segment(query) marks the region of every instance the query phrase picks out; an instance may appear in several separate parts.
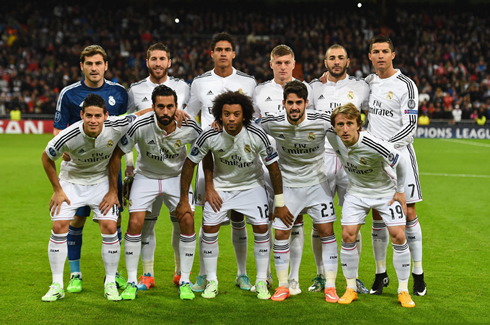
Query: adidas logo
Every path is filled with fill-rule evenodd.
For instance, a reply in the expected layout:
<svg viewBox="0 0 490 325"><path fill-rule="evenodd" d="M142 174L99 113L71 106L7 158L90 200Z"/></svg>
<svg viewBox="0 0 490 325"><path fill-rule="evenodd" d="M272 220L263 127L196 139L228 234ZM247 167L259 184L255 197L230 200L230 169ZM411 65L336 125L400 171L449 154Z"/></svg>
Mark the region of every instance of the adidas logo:
<svg viewBox="0 0 490 325"><path fill-rule="evenodd" d="M212 91L210 89L209 92L208 91L207 95L214 95Z"/></svg>
<svg viewBox="0 0 490 325"><path fill-rule="evenodd" d="M143 102L149 101L147 97L144 97L142 101Z"/></svg>
<svg viewBox="0 0 490 325"><path fill-rule="evenodd" d="M154 140L151 140L147 143L150 145L151 145L154 144L152 145L156 144Z"/></svg>
<svg viewBox="0 0 490 325"><path fill-rule="evenodd" d="M266 97L268 98L264 101L267 102L271 101L273 100L269 97Z"/></svg>
<svg viewBox="0 0 490 325"><path fill-rule="evenodd" d="M326 98L322 95L324 94L320 95L321 96L317 99L321 100L319 99L324 99Z"/></svg>
<svg viewBox="0 0 490 325"><path fill-rule="evenodd" d="M285 139L285 138L283 134L280 134L278 137L278 138Z"/></svg>
<svg viewBox="0 0 490 325"><path fill-rule="evenodd" d="M85 151L82 147L78 152L78 154L81 154L85 152Z"/></svg>

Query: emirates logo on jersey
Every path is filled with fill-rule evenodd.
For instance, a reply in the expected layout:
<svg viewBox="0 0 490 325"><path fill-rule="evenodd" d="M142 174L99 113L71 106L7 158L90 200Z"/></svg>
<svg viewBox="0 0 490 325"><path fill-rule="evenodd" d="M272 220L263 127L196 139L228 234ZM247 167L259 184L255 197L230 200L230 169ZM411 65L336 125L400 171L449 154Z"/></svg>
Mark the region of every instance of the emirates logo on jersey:
<svg viewBox="0 0 490 325"><path fill-rule="evenodd" d="M108 149L109 148L113 146L114 144L113 140L109 140L107 144Z"/></svg>
<svg viewBox="0 0 490 325"><path fill-rule="evenodd" d="M387 94L386 99L391 100L392 100L394 96L393 91L392 93L391 91Z"/></svg>
<svg viewBox="0 0 490 325"><path fill-rule="evenodd" d="M180 148L182 145L181 140L177 140L174 145L175 148Z"/></svg>
<svg viewBox="0 0 490 325"><path fill-rule="evenodd" d="M309 141L311 141L315 140L316 137L313 132L310 132L308 138Z"/></svg>
<svg viewBox="0 0 490 325"><path fill-rule="evenodd" d="M353 91L349 91L348 95L347 93L347 98L350 100L354 99L354 95Z"/></svg>

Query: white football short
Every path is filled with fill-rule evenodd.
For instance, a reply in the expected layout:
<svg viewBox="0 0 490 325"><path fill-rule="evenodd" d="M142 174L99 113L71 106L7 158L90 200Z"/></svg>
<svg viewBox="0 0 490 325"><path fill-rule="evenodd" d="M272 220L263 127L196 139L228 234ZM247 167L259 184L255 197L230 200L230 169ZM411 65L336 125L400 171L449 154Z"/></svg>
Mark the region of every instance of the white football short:
<svg viewBox="0 0 490 325"><path fill-rule="evenodd" d="M347 190L348 184L348 177L346 173L343 168L342 164L340 160L335 153L325 152L325 162L327 173L327 177L330 185L330 189L333 197L337 194L338 200L338 205L341 206L343 205L344 197Z"/></svg>
<svg viewBox="0 0 490 325"><path fill-rule="evenodd" d="M341 225L354 225L365 224L365 220L367 215L371 209L376 209L380 214L384 222L388 227L406 225L406 217L400 203L396 201L390 206L389 203L393 197L374 198L358 197L347 193L345 197L344 204L342 208L342 212Z"/></svg>
<svg viewBox="0 0 490 325"><path fill-rule="evenodd" d="M405 147L397 149L400 151L400 155L403 156L403 162L406 168L405 189L405 193L407 204L414 203L422 201L422 195L417 161L415 152L412 144L410 144Z"/></svg>
<svg viewBox="0 0 490 325"><path fill-rule="evenodd" d="M297 216L303 211L309 215L312 219L314 224L319 224L330 223L336 221L336 217L334 205L328 180L316 185L304 187L284 187L284 202L293 216L294 214L296 220ZM274 229L287 230L292 229L292 226L288 227L279 219L275 219L272 225Z"/></svg>
<svg viewBox="0 0 490 325"><path fill-rule="evenodd" d="M203 168L202 163L201 161L198 165L197 170L195 182L195 194L196 192L195 199L195 205L202 206L203 206L203 202L205 194L205 181Z"/></svg>
<svg viewBox="0 0 490 325"><path fill-rule="evenodd" d="M51 215L51 221L64 220L73 220L77 209L84 206L89 206L93 212L93 220L112 220L116 222L119 214L117 205L114 205L106 215L102 215L99 209L99 206L102 200L109 190L109 182L107 181L92 185L82 185L60 180L60 184L71 203L69 206L66 202L62 203L59 215Z"/></svg>
<svg viewBox="0 0 490 325"><path fill-rule="evenodd" d="M180 176L164 179L152 179L140 174L135 174L132 186L129 201L129 212L147 211L146 220L157 220L163 203L169 209L172 221L176 222L175 213L176 208L180 200ZM192 189L190 187L189 196L189 201L194 211L193 196Z"/></svg>
<svg viewBox="0 0 490 325"><path fill-rule="evenodd" d="M269 206L267 200L267 194L264 187L259 186L248 190L226 191L217 191L223 202L221 209L217 212L214 212L209 202L205 203L203 211L203 225L208 226L214 226L229 221L228 214L229 211L233 210L246 216L247 223L253 225L269 224Z"/></svg>

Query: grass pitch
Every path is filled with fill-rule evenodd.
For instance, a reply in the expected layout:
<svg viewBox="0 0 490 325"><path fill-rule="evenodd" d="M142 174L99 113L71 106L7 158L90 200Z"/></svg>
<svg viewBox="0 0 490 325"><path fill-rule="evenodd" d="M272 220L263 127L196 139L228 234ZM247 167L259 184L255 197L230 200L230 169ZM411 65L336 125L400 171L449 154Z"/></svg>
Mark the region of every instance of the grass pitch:
<svg viewBox="0 0 490 325"><path fill-rule="evenodd" d="M218 270L220 294L213 300L202 299L199 293L194 301L180 301L172 281L174 267L173 254L170 243L171 225L166 209L157 224L157 248L155 266L156 287L147 292L141 292L135 301L108 302L103 296L103 265L100 253L101 239L98 225L88 222L85 227L81 265L84 281L83 293L66 295L64 299L53 303L45 303L40 300L52 282L47 253L51 224L47 206L53 191L41 165L41 154L51 135L0 135L2 182L0 189L0 218L2 234L0 253L0 277L4 287L0 300L0 324L77 324L82 323L105 324L190 323L206 324L279 323L362 323L488 323L490 318L490 304L487 294L490 290L489 230L490 226L490 140L462 140L416 139L415 146L419 164L424 201L416 205L423 232L424 255L423 264L428 290L426 297L413 297L417 307L406 310L398 305L396 275L391 262L392 248L388 253L388 273L392 281L381 296L359 295L359 300L348 306L325 303L322 293L308 293L307 289L315 275L314 261L310 243L311 219L305 217L305 247L300 273L301 296L293 296L282 303L258 300L253 293L242 291L235 286L236 265L229 227L222 227L220 233L220 251ZM359 274L368 287L372 284L375 268L370 237L370 218L362 229L363 245ZM255 266L253 254L253 237L249 228L248 272L253 282L255 278ZM345 291L345 282L340 265L337 283L339 296ZM196 256L191 280L198 274L199 262ZM126 276L124 253L118 270ZM199 207L196 213L196 230L201 224L201 215ZM337 221L336 230L339 245L341 236L340 223ZM126 210L123 216L123 232L127 225L128 215ZM65 267L65 288L69 277L68 262Z"/></svg>

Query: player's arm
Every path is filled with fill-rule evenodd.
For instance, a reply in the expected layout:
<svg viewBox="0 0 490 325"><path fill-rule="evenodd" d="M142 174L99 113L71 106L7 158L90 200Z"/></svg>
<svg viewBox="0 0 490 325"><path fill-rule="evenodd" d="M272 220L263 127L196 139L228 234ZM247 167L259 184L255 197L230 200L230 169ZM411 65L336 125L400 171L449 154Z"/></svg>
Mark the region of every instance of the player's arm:
<svg viewBox="0 0 490 325"><path fill-rule="evenodd" d="M396 201L397 201L401 204L404 214L407 215L407 210L406 197L404 192L405 186L406 173L407 173L405 165L403 162L403 158L400 154L398 163L396 167L397 179L396 192L393 198L390 202L389 205L390 205Z"/></svg>
<svg viewBox="0 0 490 325"><path fill-rule="evenodd" d="M188 212L193 217L193 213L189 202L189 190L192 180L194 173L194 169L197 164L193 162L187 157L183 165L181 176L181 189L180 200L177 206L176 211L176 216L179 222Z"/></svg>
<svg viewBox="0 0 490 325"><path fill-rule="evenodd" d="M57 136L62 130L55 127L53 129L53 137Z"/></svg>
<svg viewBox="0 0 490 325"><path fill-rule="evenodd" d="M205 182L205 195L203 200L203 204L208 201L215 213L216 212L220 211L223 202L221 198L215 189L213 180L214 162L211 150L203 159L203 167Z"/></svg>
<svg viewBox="0 0 490 325"><path fill-rule="evenodd" d="M201 110L201 103L199 95L199 88L197 83L193 82L191 86L190 93L190 97L186 107L185 108L185 112L189 114L191 117L195 119L198 114Z"/></svg>
<svg viewBox="0 0 490 325"><path fill-rule="evenodd" d="M69 206L71 204L70 200L64 192L59 182L58 176L57 174L55 162L47 155L45 151L43 151L42 156L42 163L47 176L52 186L54 192L50 201L49 206L50 211L52 215L58 215L61 207L62 203L66 201Z"/></svg>
<svg viewBox="0 0 490 325"><path fill-rule="evenodd" d="M121 159L124 153L117 145L109 161L109 190L99 205L99 209L102 214L105 215L109 212L114 205L120 206L118 195L118 187L117 185L119 173L120 173Z"/></svg>
<svg viewBox="0 0 490 325"><path fill-rule="evenodd" d="M416 86L412 83L408 90L401 99L401 103L400 108L402 116L402 126L388 141L394 144L396 148L408 145L412 142L412 138L416 131L418 116L418 91Z"/></svg>
<svg viewBox="0 0 490 325"><path fill-rule="evenodd" d="M277 160L276 162L266 166L268 170L275 195L274 200L274 210L273 219L278 218L283 221L286 226L291 226L294 220L294 216L290 213L289 209L285 206L283 193L283 189L282 176L278 166Z"/></svg>

